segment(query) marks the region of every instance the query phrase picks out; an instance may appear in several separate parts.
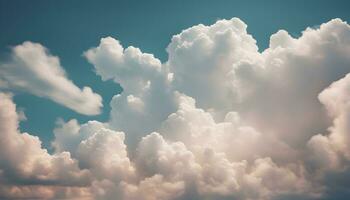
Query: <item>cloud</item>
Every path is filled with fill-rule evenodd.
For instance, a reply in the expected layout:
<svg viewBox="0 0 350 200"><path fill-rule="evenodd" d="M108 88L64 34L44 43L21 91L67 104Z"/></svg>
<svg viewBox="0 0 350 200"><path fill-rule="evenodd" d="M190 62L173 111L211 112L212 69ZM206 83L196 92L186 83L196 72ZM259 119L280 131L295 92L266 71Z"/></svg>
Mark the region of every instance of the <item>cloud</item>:
<svg viewBox="0 0 350 200"><path fill-rule="evenodd" d="M78 145L84 140L85 140L90 137L97 131L104 127L104 124L100 122L96 121L88 121L87 123L80 126L80 125L76 119L73 119L65 123L61 118L57 122L56 127L53 132L54 132L55 140L51 143L54 148L56 152L62 152L67 151L73 153L71 154L75 156Z"/></svg>
<svg viewBox="0 0 350 200"><path fill-rule="evenodd" d="M319 99L325 106L329 114L329 115L333 117L333 124L328 130L330 134L324 135L319 134L312 137L308 143L308 147L309 147L312 153L312 161L316 162L313 166L322 167L329 169L342 169L346 163L340 163L350 159L350 147L349 149L350 141L349 130L350 126L349 122L350 118L350 109L349 105L350 99L350 95L349 91L350 85L350 73L343 78L333 83L327 88L319 94Z"/></svg>
<svg viewBox="0 0 350 200"><path fill-rule="evenodd" d="M333 82L343 77L349 70L349 26L340 20L336 19L321 25L319 29L306 29L299 38L293 38L285 31L279 31L270 38L270 47L260 53L252 36L247 33L245 24L237 18L229 20L221 20L210 26L198 25L185 30L173 37L167 49L170 59L164 64L169 67L173 77L172 85L176 90L194 98L199 107L207 110L213 113L215 119L222 120L228 111L238 111L242 119L267 134L271 134L282 137L291 145L296 146L303 143L316 132L326 129L330 122L317 98L318 94Z"/></svg>
<svg viewBox="0 0 350 200"><path fill-rule="evenodd" d="M84 54L88 61L94 65L97 73L104 80L112 79L123 87L123 93L114 96L110 104L112 109L111 113L110 126L118 130L124 131L130 135L127 139L129 144L136 148L137 142L137 138L140 138L158 127L162 121L166 119L169 114L175 110L175 100L174 93L169 84L170 80L167 69L163 67L160 61L151 54L143 53L137 48L131 46L124 49L121 45L119 41L110 37L101 39L99 46L88 50ZM135 127L136 120L139 125Z"/></svg>
<svg viewBox="0 0 350 200"><path fill-rule="evenodd" d="M119 132L115 132L111 130L107 129L101 129L95 133L90 137L79 144L77 151L77 157L81 166L88 169L98 178L108 178L117 182L121 180L132 178L134 171L134 169L127 155L126 149L126 145L124 143L124 133Z"/></svg>
<svg viewBox="0 0 350 200"><path fill-rule="evenodd" d="M156 59L152 54L143 53L137 48L131 46L125 49L120 45L119 41L118 41L111 37L107 37L101 39L99 47L88 50L84 54L88 61L95 65L96 73L101 76L102 80L112 79L116 82L121 84L124 89L125 90L132 93L138 93L143 90L147 89L147 83L150 79L154 79L161 71L161 64L160 60Z"/></svg>
<svg viewBox="0 0 350 200"><path fill-rule="evenodd" d="M90 177L89 170L80 170L76 161L72 159L69 152L64 152L52 155L48 154L47 150L42 148L40 139L27 133L20 133L18 129L19 118L16 112L15 104L12 102L11 95L0 93L0 168L1 192L0 196L4 198L33 198L37 197L44 198L51 198L57 195L60 189L63 194L67 190L78 191L80 187L88 185Z"/></svg>
<svg viewBox="0 0 350 200"><path fill-rule="evenodd" d="M66 74L63 68L60 64L58 57L51 55L45 47L37 43L25 42L23 44L13 47L10 60L0 63L0 87L3 88L13 90L17 90L30 93L40 97L44 97L50 99L79 113L87 115L95 115L101 113L102 101L101 96L93 92L90 87L78 88L72 81L68 79Z"/></svg>
<svg viewBox="0 0 350 200"><path fill-rule="evenodd" d="M196 99L199 106L207 109L226 110L232 108L231 106L238 97L235 93L235 80L231 77L234 70L234 65L238 63L258 60L260 56L256 42L246 31L247 25L237 18L229 20L221 20L210 26L199 25L191 27L172 37L171 43L167 46L167 51L169 55L169 59L165 64L169 67L170 71L173 75L173 84L176 89Z"/></svg>
<svg viewBox="0 0 350 200"><path fill-rule="evenodd" d="M284 196L294 195L302 193L317 197L322 189L312 178L307 181L305 177L314 177L316 172L308 169L313 161L308 160L311 154L310 149L315 152L330 145L325 141L323 145L312 145L316 140L310 138L321 132L326 132L333 120L325 111L317 96L333 82L338 80L349 72L349 45L350 29L348 24L336 18L316 29L307 28L299 38L294 38L282 29L271 36L269 48L260 53L253 37L246 32L247 25L237 18L229 20L221 20L210 26L198 25L185 30L173 37L167 49L169 59L161 65L161 69L156 72L158 79L151 76L145 70L138 70L137 75L145 78L144 90L135 90L125 84L123 93L113 98L110 125L114 129L126 132L126 136L138 142L140 138L155 130L168 140L182 143L191 154L208 148L218 154L223 154L227 162L240 162L247 159L249 168L260 159L277 168L275 174L280 169L290 175L286 180L293 180L304 186L297 188L287 187L289 191L281 190L279 195ZM87 56L89 61L94 64L97 71L112 66L116 68L124 54L117 61L109 58L107 63L98 63ZM268 183L259 187L265 188L265 192L259 191L256 198L274 198L277 191L270 193ZM102 39L98 48L93 48L93 53L101 58L111 54L104 54L105 41L110 39ZM124 50L118 41L108 49ZM118 81L119 76L109 72L114 80L123 86L123 80ZM149 92L155 85L164 89L156 93ZM134 127L132 122L137 121L140 126ZM154 113L162 114L162 118L157 118ZM160 107L147 113L155 105ZM148 168L158 171L156 165ZM234 189L224 195L233 195ZM114 73L123 74L119 68ZM149 102L149 97L159 97ZM333 155L332 151L328 150L330 159ZM134 69L133 65L126 64L130 69ZM329 160L338 163L337 158ZM169 108L163 110L163 105ZM149 146L158 146L153 143ZM198 196L202 195L197 190ZM134 59L139 63L140 59ZM220 186L225 182L219 182ZM315 165L321 167L320 163Z"/></svg>
<svg viewBox="0 0 350 200"><path fill-rule="evenodd" d="M39 198L56 198L61 190L64 198L139 200L234 199L248 200L253 199L265 200L290 199L325 199L348 194L346 179L349 175L350 152L349 145L349 118L350 58L350 26L339 19L332 20L315 29L307 28L298 39L281 30L271 36L269 48L260 53L253 37L247 33L247 24L236 18L229 20L220 20L211 26L199 25L191 27L174 36L167 49L170 58L163 63L153 56L134 47L123 47L118 40L110 37L102 38L98 46L90 48L84 54L102 80L111 79L123 87L123 92L113 97L111 101L111 118L106 122L90 121L83 124L74 119L66 122L59 120L54 131L55 138L52 142L54 153L50 154L40 147L40 140L28 134L18 132L18 116L10 96L2 94L0 129L5 142L0 148L0 183L4 186L0 193L8 198L29 196ZM67 174L75 175L67 179ZM27 151L19 154L26 147Z"/></svg>

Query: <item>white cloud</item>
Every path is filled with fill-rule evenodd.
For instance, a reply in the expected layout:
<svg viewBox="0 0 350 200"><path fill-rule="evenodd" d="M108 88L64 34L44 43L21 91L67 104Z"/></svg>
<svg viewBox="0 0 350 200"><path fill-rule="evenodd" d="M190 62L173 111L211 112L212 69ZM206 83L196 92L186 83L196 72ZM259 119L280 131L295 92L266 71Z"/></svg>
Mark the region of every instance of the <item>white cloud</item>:
<svg viewBox="0 0 350 200"><path fill-rule="evenodd" d="M255 41L246 31L246 25L237 18L229 20L222 20L210 26L199 25L190 28L173 37L172 41L168 47L169 59L165 64L173 75L174 80L172 84L175 89L195 99L199 107L207 110L214 114L214 118L219 121L223 119L227 112L234 111L238 112L243 120L266 133L279 136L293 146L304 144L314 133L326 129L330 122L317 98L317 96L323 89L349 72L349 49L350 43L348 39L350 33L348 24L337 19L321 25L319 29L306 29L299 38L293 38L285 31L280 31L271 36L270 48L259 54Z"/></svg>
<svg viewBox="0 0 350 200"><path fill-rule="evenodd" d="M190 28L173 37L167 49L170 59L158 68L147 67L147 69L161 69L153 72L159 77L150 76L147 71L137 70L137 76L143 76L142 87L137 83L132 85L140 89L136 90L128 83L124 83L124 93L115 97L111 103L112 107L110 124L112 128L126 132L127 139L132 138L131 142L156 130L168 140L179 142L197 159L205 147L219 154L230 163L245 161L256 164L266 162L276 170L265 170L258 176L268 177L280 174L286 174L276 186L268 182L256 184L265 189L256 191L256 198L271 198L278 193L285 195L289 192L296 194L305 192L312 196L318 194L322 187L314 186L311 190L309 187L314 180L305 180L304 172L312 177L313 171L309 171L302 165L304 158L309 156L312 143L309 139L321 131L325 131L332 121L324 110L317 97L323 89L349 72L349 42L350 28L346 23L336 19L322 25L317 29L306 29L299 38L293 38L287 32L282 30L271 36L269 48L260 53L253 37L246 32L246 25L240 20L236 18L229 20L221 20L210 26L199 25ZM120 65L120 58L126 56L121 53L119 57L103 53L104 43L102 39L100 46L89 51L101 59L108 55L108 63L96 62L87 56L90 62L95 65L96 70L116 68L110 77L123 85L121 66L126 67L130 70L135 69L133 65L126 63ZM235 181L229 181L231 189L225 189L224 179L218 182L218 188L213 187L213 193L230 195ZM145 173L150 176L165 170L157 165L148 166L143 163L144 169L152 169L154 173ZM116 49L123 53L123 47L114 39L114 45L109 46L109 50ZM149 92L156 85L163 89L157 93ZM147 160L156 156L152 154L140 156ZM279 192L270 192L271 188L280 186ZM149 101L150 97L160 97L156 94L161 94L160 98ZM320 147L316 145L312 152L317 152ZM300 185L300 188L290 187L294 184ZM137 122L138 126L134 127L132 122ZM150 111L155 105L160 107ZM134 61L140 64L140 58ZM203 184L200 188L206 188Z"/></svg>
<svg viewBox="0 0 350 200"><path fill-rule="evenodd" d="M62 152L66 151L71 152L73 156L75 156L78 145L84 140L85 140L90 137L96 132L100 130L100 129L104 127L104 124L96 121L89 121L81 126L78 124L77 120L73 119L66 123L62 120L60 118L57 122L57 125L53 132L54 132L55 139L52 143L52 145L55 149L56 152Z"/></svg>
<svg viewBox="0 0 350 200"><path fill-rule="evenodd" d="M94 65L97 73L103 80L112 79L123 87L123 93L114 96L110 104L112 109L111 113L110 126L118 130L126 132L129 136L127 138L129 145L131 142L133 147L136 147L137 139L149 133L157 128L160 124L171 112L175 111L174 95L169 83L167 69L163 67L160 61L151 54L143 53L137 48L131 46L124 49L120 44L120 42L110 37L106 37L101 39L99 46L88 50L84 54L90 63ZM134 122L138 122L136 127Z"/></svg>
<svg viewBox="0 0 350 200"><path fill-rule="evenodd" d="M84 54L90 63L94 64L97 74L101 76L103 80L113 79L114 81L118 83L128 92L134 93L138 93L146 89L147 89L147 82L152 79L159 75L161 71L161 62L157 59L151 54L143 53L137 48L131 46L125 49L120 45L119 41L118 41L111 37L105 37L107 38L102 38L98 47L90 49L84 53Z"/></svg>
<svg viewBox="0 0 350 200"><path fill-rule="evenodd" d="M343 78L335 82L319 94L320 101L324 104L329 114L333 119L333 125L328 129L330 134L326 135L321 135L319 134L312 137L308 143L308 147L310 148L311 152L311 158L315 167L321 167L333 169L342 169L345 163L341 164L344 156L348 161L350 158L350 134L349 136L350 126L349 122L350 120L350 91L349 93L350 85L350 73Z"/></svg>
<svg viewBox="0 0 350 200"><path fill-rule="evenodd" d="M134 47L123 48L118 40L109 37L101 39L100 45L85 52L86 59L95 66L96 72L103 80L112 79L123 87L123 92L113 97L111 104L111 117L105 124L94 120L81 125L74 119L67 122L59 121L54 131L55 139L52 143L56 153L50 155L40 147L40 140L28 134L19 134L17 127L18 118L10 98L3 94L7 106L2 106L5 110L0 125L11 137L11 141L28 141L29 152L16 157L8 156L23 148L21 144L4 143L1 153L0 182L13 171L29 176L40 184L35 189L40 198L47 196L54 198L58 190L51 189L67 181L65 172L59 170L67 169L77 177L76 182L70 180L70 186L76 186L82 179L89 183L79 191L84 198L132 200L239 199L245 200L304 199L324 198L327 191L337 191L343 187L342 183L330 184L329 179L337 180L336 173L346 177L349 173L350 150L349 137L349 101L350 75L345 76L350 70L350 26L339 19L332 20L315 29L306 29L299 38L294 38L282 30L271 36L269 48L260 53L253 37L246 32L247 25L236 18L229 20L221 20L210 26L199 25L190 28L173 37L168 47L169 60L163 64L151 54L144 53ZM22 178L12 177L15 182L0 194L13 194L10 187L21 187L14 184ZM20 198L32 189L30 185L21 189ZM51 167L38 170L33 163ZM44 185L42 178L53 180L50 184ZM19 164L21 159L26 167ZM59 162L64 165L53 164ZM88 178L84 179L84 172Z"/></svg>
<svg viewBox="0 0 350 200"><path fill-rule="evenodd" d="M93 92L90 87L83 87L83 89L78 88L72 81L68 79L66 74L63 68L60 64L58 57L51 55L45 47L37 43L25 42L23 44L13 47L11 57L9 61L0 63L0 87L7 89L24 91L38 96L48 98L77 112L87 115L94 115L99 114L102 106L102 100L101 96Z"/></svg>
<svg viewBox="0 0 350 200"><path fill-rule="evenodd" d="M173 84L176 89L196 99L199 106L206 109L215 109L219 111L223 110L232 109L232 105L240 97L236 94L235 81L232 77L234 69L234 65L243 62L253 62L259 59L260 55L255 41L252 36L247 33L246 29L247 25L237 18L229 20L221 20L210 26L198 25L185 30L179 34L174 36L167 48L169 59L166 63L173 75Z"/></svg>
<svg viewBox="0 0 350 200"><path fill-rule="evenodd" d="M81 142L78 147L77 152L77 157L81 166L88 169L98 178L107 178L116 182L129 179L134 175L134 169L127 155L126 149L126 145L124 143L124 133L120 132L115 132L111 130L102 128L87 139Z"/></svg>
<svg viewBox="0 0 350 200"><path fill-rule="evenodd" d="M11 95L0 93L0 173L1 196L8 198L26 197L31 198L37 197L44 198L50 198L55 196L61 190L62 194L67 190L78 191L79 189L70 188L70 186L76 187L80 187L88 185L90 180L90 174L88 170L80 170L76 161L70 157L70 152L64 152L52 155L48 154L46 149L41 148L41 142L38 137L33 136L27 133L20 133L18 130L18 116L16 112L15 104L12 102Z"/></svg>

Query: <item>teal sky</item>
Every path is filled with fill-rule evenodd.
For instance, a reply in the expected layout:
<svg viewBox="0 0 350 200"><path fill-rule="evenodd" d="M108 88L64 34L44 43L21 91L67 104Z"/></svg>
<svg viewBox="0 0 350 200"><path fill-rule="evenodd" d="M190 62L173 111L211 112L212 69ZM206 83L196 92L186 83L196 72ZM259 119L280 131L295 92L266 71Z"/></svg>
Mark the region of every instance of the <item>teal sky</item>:
<svg viewBox="0 0 350 200"><path fill-rule="evenodd" d="M151 53L163 61L167 61L167 55L165 49L169 43L172 36L189 27L200 23L211 24L219 19L237 17L243 20L248 26L248 31L257 41L260 50L266 49L270 35L281 29L285 29L292 35L297 37L303 29L311 25L316 26L333 18L340 18L346 21L350 22L349 1L295 0L288 3L284 1L174 1L137 1L133 0L125 1L75 1L63 0L59 1L47 0L26 1L14 0L10 1L0 0L0 60L7 57L11 46L17 45L25 41L38 42L48 48L52 54L58 56L70 79L80 87L89 86L103 97L104 108L102 114L97 116L85 116L72 111L49 100L28 94L18 93L14 99L18 107L24 110L27 117L26 121L20 123L21 130L39 136L47 148L53 135L52 131L58 118L66 120L75 118L82 122L93 119L105 122L109 117L109 103L113 95L121 92L121 88L113 82L102 82L98 76L93 72L93 68L81 54L91 47L97 46L101 37L111 36L120 40L123 46L131 45L141 48L143 52Z"/></svg>

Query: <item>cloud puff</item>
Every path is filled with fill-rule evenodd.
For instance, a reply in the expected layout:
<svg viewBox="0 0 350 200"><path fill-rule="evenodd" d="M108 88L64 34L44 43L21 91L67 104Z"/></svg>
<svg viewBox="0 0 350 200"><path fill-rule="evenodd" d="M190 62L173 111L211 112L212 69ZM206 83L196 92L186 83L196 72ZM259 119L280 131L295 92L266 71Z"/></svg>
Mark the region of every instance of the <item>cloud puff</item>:
<svg viewBox="0 0 350 200"><path fill-rule="evenodd" d="M316 186L313 179L305 180L305 176L314 176L314 171L308 171L310 162L310 147L314 153L320 146L314 144L312 137L320 132L325 132L332 123L334 117L327 115L317 96L333 82L338 80L349 72L349 45L350 29L346 22L336 19L322 25L317 29L307 28L299 38L293 38L286 31L282 30L271 36L269 48L260 53L252 36L246 32L247 26L240 20L236 18L229 20L221 20L210 26L198 25L185 30L174 36L167 49L169 58L155 74L162 80L157 85L170 91L163 95L166 90L160 91L161 96L153 101L146 101L144 94L155 97L156 93L146 91L156 79L143 70L138 70L138 75L146 79L144 92L128 90L126 85L124 93L113 98L110 125L115 129L123 131L132 138L136 133L142 136L156 130L169 140L182 143L186 149L197 157L196 152L208 148L219 154L224 154L224 158L229 162L239 162L246 159L250 163L258 163L259 158L265 161L271 160L277 168L281 165L291 171L291 180L303 182L302 187L293 191L302 191L317 196L322 187ZM109 59L108 65L103 66L87 57L97 70L113 65L117 67L119 62ZM104 41L92 52L102 58ZM136 128L130 128L127 124L136 119L142 123ZM268 189L264 192L258 194L259 198L272 198ZM145 115L144 109L153 107L158 104L160 108ZM118 41L112 49L122 50ZM168 110L162 109L164 104L161 100L168 103ZM164 118L156 118L154 113L162 114ZM324 139L324 148L328 149L327 139ZM118 74L122 74L119 68L114 70ZM117 82L119 75L112 75ZM234 190L226 193L230 197ZM159 171L155 165L151 169ZM134 66L126 64L131 70ZM338 162L333 157L331 162ZM124 118L129 120L120 123ZM284 195L290 191L283 191Z"/></svg>
<svg viewBox="0 0 350 200"><path fill-rule="evenodd" d="M222 120L228 111L233 111L239 112L242 118L250 124L268 134L279 135L288 141L291 145L296 146L306 141L312 135L327 128L330 121L322 110L322 106L316 97L326 87L349 72L349 26L340 20L336 19L321 25L319 29L306 29L298 39L293 38L285 31L279 31L271 36L269 48L260 53L254 39L246 32L246 25L240 20L235 18L230 20L222 20L210 26L199 25L190 28L173 37L168 47L169 59L165 64L169 67L174 79L172 83L174 88L195 99L199 107L210 111L217 120Z"/></svg>
<svg viewBox="0 0 350 200"><path fill-rule="evenodd" d="M96 73L101 76L103 80L113 79L116 82L121 84L124 90L133 93L138 93L146 89L148 83L147 83L150 79L154 79L161 71L161 64L160 60L156 59L152 54L143 53L137 48L131 46L125 49L120 45L119 41L111 37L107 37L101 39L99 47L88 50L84 54L88 61L95 65Z"/></svg>
<svg viewBox="0 0 350 200"><path fill-rule="evenodd" d="M350 159L350 139L349 130L350 126L349 122L350 118L350 109L349 105L350 99L350 95L349 91L350 85L350 75L348 74L343 78L335 82L326 89L319 94L319 99L325 106L329 114L329 115L333 117L333 125L329 129L329 135L323 135L319 134L312 137L308 143L308 147L309 147L312 153L312 159L314 166L321 167L328 169L332 169L343 168L344 164L340 163Z"/></svg>
<svg viewBox="0 0 350 200"><path fill-rule="evenodd" d="M77 112L87 115L94 115L99 114L102 106L102 100L101 96L93 92L90 87L78 88L72 81L68 79L64 70L60 64L58 57L51 55L45 47L37 43L25 42L23 44L13 47L11 57L9 61L0 63L0 87L7 89L24 91L38 96L48 98Z"/></svg>
<svg viewBox="0 0 350 200"><path fill-rule="evenodd" d="M67 190L78 191L80 187L88 185L90 179L89 170L79 170L77 161L72 159L69 152L64 152L52 155L48 154L47 150L42 148L40 139L27 133L20 133L18 129L18 117L15 106L9 94L0 93L0 168L1 192L0 196L4 198L33 198L37 197L44 198L51 198L56 196L61 189L62 194Z"/></svg>
<svg viewBox="0 0 350 200"><path fill-rule="evenodd" d="M149 133L157 128L160 124L171 112L175 111L175 98L173 90L169 84L170 80L167 68L163 67L160 61L150 54L144 53L137 48L131 46L124 49L116 39L109 37L102 38L98 47L90 49L84 53L89 62L95 66L96 73L101 76L103 80L112 79L123 87L123 93L114 96L110 104L112 109L111 113L110 126L115 129L124 131L130 135L127 139L129 144L135 147L137 139ZM136 120L139 125L135 127Z"/></svg>
<svg viewBox="0 0 350 200"><path fill-rule="evenodd" d="M247 24L236 18L229 20L220 20L209 26L199 25L191 27L174 36L167 49L170 58L163 63L153 56L133 47L123 48L119 41L110 37L101 39L100 45L87 50L84 54L90 63L94 65L97 74L104 80L112 79L123 87L123 92L113 97L111 101L111 118L106 122L90 121L81 125L74 119L67 122L59 120L54 131L55 139L51 142L55 153L49 154L40 147L40 140L28 134L22 134L17 130L18 116L15 111L15 106L8 95L2 94L3 100L0 127L4 139L15 142L5 142L0 148L0 183L4 186L0 193L4 196L22 198L27 195L39 198L57 198L58 191L63 191L64 198L139 200L232 199L256 199L263 200L286 199L323 199L331 197L338 192L347 194L345 178L349 177L350 150L349 145L349 118L350 58L350 26L339 19L332 20L315 29L307 28L298 39L281 30L271 36L269 48L260 53L253 37L247 33ZM25 146L30 149L25 154L17 153ZM67 172L72 178L67 179Z"/></svg>

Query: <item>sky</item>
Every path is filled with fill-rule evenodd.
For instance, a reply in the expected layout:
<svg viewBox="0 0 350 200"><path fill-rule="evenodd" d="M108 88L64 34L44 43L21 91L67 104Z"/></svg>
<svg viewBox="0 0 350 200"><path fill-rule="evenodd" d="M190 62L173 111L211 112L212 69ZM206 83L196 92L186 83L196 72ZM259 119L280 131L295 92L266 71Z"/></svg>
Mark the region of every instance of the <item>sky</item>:
<svg viewBox="0 0 350 200"><path fill-rule="evenodd" d="M145 200L236 199L240 200L257 199L265 200L286 199L349 199L350 127L349 89L350 85L350 30L349 2L345 0L275 1L196 1L65 1L40 0L36 1L0 0L0 187L0 198L7 199L35 198L40 199L90 199Z"/></svg>

